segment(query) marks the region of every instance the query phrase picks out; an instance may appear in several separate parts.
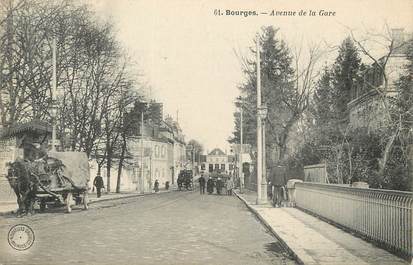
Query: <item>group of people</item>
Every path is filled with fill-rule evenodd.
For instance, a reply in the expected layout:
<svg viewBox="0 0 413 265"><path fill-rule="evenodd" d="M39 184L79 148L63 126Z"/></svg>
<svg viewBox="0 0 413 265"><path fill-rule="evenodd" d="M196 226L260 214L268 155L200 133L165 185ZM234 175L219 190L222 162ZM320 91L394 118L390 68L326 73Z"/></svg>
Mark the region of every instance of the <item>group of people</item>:
<svg viewBox="0 0 413 265"><path fill-rule="evenodd" d="M214 193L214 187L215 189L217 194L220 195L222 194L222 191L225 186L227 194L228 195L232 195L232 191L234 188L234 183L231 177L229 178L224 182L224 179L220 177L216 178L209 177L207 181L203 175L202 174L198 180L200 188L200 194L205 194L205 187L209 195Z"/></svg>

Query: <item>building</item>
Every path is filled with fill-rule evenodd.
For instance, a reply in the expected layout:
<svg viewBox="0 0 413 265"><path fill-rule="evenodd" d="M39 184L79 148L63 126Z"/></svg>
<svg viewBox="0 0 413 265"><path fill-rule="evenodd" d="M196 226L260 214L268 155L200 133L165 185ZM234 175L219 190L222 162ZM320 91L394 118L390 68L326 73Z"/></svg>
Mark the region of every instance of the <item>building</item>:
<svg viewBox="0 0 413 265"><path fill-rule="evenodd" d="M170 129L171 137L173 141L173 159L172 166L173 164L172 173L172 183L175 184L178 175L180 171L186 168L187 161L186 154L186 148L185 137L180 127L178 122L173 120L171 116L167 116L164 121L164 125Z"/></svg>
<svg viewBox="0 0 413 265"><path fill-rule="evenodd" d="M8 170L6 164L14 161L18 158L23 159L27 155L24 151L25 145L35 143L40 144L40 148L44 150L48 150L51 134L51 127L48 123L36 120L30 122L18 124L5 128L0 127L0 201L16 201L16 197L14 192L11 188L6 177Z"/></svg>
<svg viewBox="0 0 413 265"><path fill-rule="evenodd" d="M206 155L204 162L202 162L201 167L201 172L205 172L209 173L216 172L225 172L229 173L233 171L234 170L234 166L235 160L233 155L229 155L224 152L220 149L216 148Z"/></svg>
<svg viewBox="0 0 413 265"><path fill-rule="evenodd" d="M403 29L393 29L392 32L394 41L393 45L395 48L391 55L380 58L377 63L370 65L364 72L362 81L351 89L351 100L348 104L350 127L355 128L364 127L373 130L386 126L387 121L386 104L391 103L391 98L397 95L398 91L396 85L401 75L406 74L407 54L407 40L412 37L404 32ZM382 75L382 69L379 64L385 64L385 73ZM387 76L387 83L384 77Z"/></svg>
<svg viewBox="0 0 413 265"><path fill-rule="evenodd" d="M185 150L186 146L183 135L178 123L172 120L161 120L159 124L150 121L144 122L143 131L138 133L138 135L129 139L128 144L128 149L131 156L127 158L122 173L120 191L137 191L141 193L149 193L153 191L155 181L158 180L160 188L164 188L167 181L171 185L175 185L176 181L177 175L184 167L186 160ZM111 171L111 187L116 187L118 167L115 164ZM97 174L97 166L95 161L91 165L91 172ZM101 168L101 173L106 186L106 168Z"/></svg>

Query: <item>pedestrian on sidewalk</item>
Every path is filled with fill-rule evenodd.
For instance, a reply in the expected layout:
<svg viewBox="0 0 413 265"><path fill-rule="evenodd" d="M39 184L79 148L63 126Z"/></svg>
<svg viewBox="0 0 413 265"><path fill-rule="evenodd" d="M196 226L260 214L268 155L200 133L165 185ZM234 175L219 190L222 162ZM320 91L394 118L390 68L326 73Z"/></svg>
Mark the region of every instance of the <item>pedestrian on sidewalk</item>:
<svg viewBox="0 0 413 265"><path fill-rule="evenodd" d="M204 176L201 174L200 178L198 179L200 187L200 194L205 194L205 186L206 182Z"/></svg>
<svg viewBox="0 0 413 265"><path fill-rule="evenodd" d="M209 195L213 193L214 187L214 182L212 178L210 176L207 182L207 191Z"/></svg>
<svg viewBox="0 0 413 265"><path fill-rule="evenodd" d="M279 166L271 168L270 174L271 184L272 202L274 207L281 207L284 195L284 194L283 190L286 182L286 176L285 167Z"/></svg>
<svg viewBox="0 0 413 265"><path fill-rule="evenodd" d="M159 182L156 178L154 185L154 190L155 192L159 192Z"/></svg>
<svg viewBox="0 0 413 265"><path fill-rule="evenodd" d="M99 173L98 173L94 180L93 184L96 188L97 194L97 198L100 198L101 196L101 189L104 188L104 184L103 179L100 175Z"/></svg>
<svg viewBox="0 0 413 265"><path fill-rule="evenodd" d="M227 180L226 184L227 194L227 195L231 196L232 195L232 191L234 187L234 183L231 177Z"/></svg>
<svg viewBox="0 0 413 265"><path fill-rule="evenodd" d="M220 177L218 177L216 184L216 188L218 196L219 195L221 195L222 187L223 187L223 183Z"/></svg>

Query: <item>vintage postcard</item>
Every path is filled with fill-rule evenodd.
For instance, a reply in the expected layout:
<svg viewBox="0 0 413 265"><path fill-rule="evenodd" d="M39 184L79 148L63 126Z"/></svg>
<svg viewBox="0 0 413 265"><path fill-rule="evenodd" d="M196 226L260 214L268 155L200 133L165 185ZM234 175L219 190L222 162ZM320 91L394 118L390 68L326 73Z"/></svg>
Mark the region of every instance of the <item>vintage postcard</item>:
<svg viewBox="0 0 413 265"><path fill-rule="evenodd" d="M0 265L129 264L223 265L282 264L330 265L412 264L413 146L413 2L409 0L288 0L116 0L0 0Z"/></svg>

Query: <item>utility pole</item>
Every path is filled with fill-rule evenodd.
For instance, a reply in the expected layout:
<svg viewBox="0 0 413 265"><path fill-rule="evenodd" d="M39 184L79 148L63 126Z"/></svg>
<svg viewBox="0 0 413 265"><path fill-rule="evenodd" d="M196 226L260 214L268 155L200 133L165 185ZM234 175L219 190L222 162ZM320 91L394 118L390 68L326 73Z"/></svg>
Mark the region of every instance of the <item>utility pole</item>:
<svg viewBox="0 0 413 265"><path fill-rule="evenodd" d="M259 34L257 34L256 43L256 56L257 86L257 171L257 199L256 203L260 205L261 199L261 190L262 170L262 136L261 117L259 112L261 108L261 93L260 60L260 45Z"/></svg>
<svg viewBox="0 0 413 265"><path fill-rule="evenodd" d="M56 99L57 88L56 73L56 39L53 39L52 46L52 63L53 67L52 80L52 93L51 97L52 105L52 145L51 151L56 151L56 146L55 148L56 142L56 122L57 118Z"/></svg>
<svg viewBox="0 0 413 265"><path fill-rule="evenodd" d="M192 190L195 190L194 184L195 170L195 160L194 162L195 154L195 146L192 146Z"/></svg>
<svg viewBox="0 0 413 265"><path fill-rule="evenodd" d="M177 109L176 112L176 121L178 124L179 120L179 109Z"/></svg>
<svg viewBox="0 0 413 265"><path fill-rule="evenodd" d="M243 163L242 159L243 155L243 101L241 101L240 120L240 144L239 161L239 170L240 188L240 193L242 193L244 188L244 182L243 167Z"/></svg>
<svg viewBox="0 0 413 265"><path fill-rule="evenodd" d="M141 193L144 194L145 185L144 176L143 162L144 160L143 156L144 156L143 136L143 128L144 117L143 110L142 108L141 115L141 124L140 129L141 139L140 143L141 147L141 166L140 170L141 180Z"/></svg>
<svg viewBox="0 0 413 265"><path fill-rule="evenodd" d="M193 145L192 148L192 166L193 176L195 173L195 160L194 162L195 154L195 149Z"/></svg>

